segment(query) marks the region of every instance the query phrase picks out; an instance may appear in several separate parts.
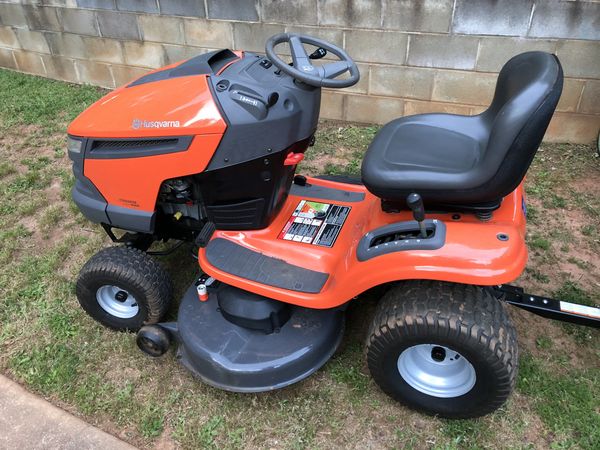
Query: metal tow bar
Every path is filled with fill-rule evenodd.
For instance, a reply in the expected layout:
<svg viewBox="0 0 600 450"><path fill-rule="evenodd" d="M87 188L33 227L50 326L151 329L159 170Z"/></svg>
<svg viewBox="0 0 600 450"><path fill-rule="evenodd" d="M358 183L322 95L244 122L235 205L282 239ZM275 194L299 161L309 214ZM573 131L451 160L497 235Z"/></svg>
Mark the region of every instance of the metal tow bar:
<svg viewBox="0 0 600 450"><path fill-rule="evenodd" d="M506 284L493 287L499 299L505 302L546 318L588 326L596 328L600 328L600 308L583 305L531 294L525 293L523 288Z"/></svg>

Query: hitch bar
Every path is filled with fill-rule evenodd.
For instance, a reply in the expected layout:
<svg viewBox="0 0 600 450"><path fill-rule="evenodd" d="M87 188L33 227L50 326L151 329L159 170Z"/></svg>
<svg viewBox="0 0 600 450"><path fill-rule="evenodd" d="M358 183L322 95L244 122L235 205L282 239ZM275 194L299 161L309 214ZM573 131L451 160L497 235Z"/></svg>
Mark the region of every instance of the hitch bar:
<svg viewBox="0 0 600 450"><path fill-rule="evenodd" d="M600 328L600 308L592 307L525 293L523 288L506 284L492 287L498 299L510 304L546 318L588 326L596 328Z"/></svg>

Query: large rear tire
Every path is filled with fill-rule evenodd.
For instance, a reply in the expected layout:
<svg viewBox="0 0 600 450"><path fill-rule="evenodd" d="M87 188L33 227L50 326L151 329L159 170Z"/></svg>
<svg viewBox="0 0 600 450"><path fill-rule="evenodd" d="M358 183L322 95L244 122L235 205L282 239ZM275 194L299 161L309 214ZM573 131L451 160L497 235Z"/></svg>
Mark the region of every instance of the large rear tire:
<svg viewBox="0 0 600 450"><path fill-rule="evenodd" d="M430 281L407 281L389 290L378 305L367 341L367 360L370 371L376 383L391 397L423 412L449 418L468 418L482 416L500 407L506 400L514 388L518 366L518 353L516 332L502 304L483 287Z"/></svg>
<svg viewBox="0 0 600 450"><path fill-rule="evenodd" d="M145 252L131 247L120 246L103 249L93 256L81 269L76 287L76 294L82 308L93 318L107 327L122 331L135 331L144 325L158 322L167 312L172 294L172 283L169 275L161 265Z"/></svg>

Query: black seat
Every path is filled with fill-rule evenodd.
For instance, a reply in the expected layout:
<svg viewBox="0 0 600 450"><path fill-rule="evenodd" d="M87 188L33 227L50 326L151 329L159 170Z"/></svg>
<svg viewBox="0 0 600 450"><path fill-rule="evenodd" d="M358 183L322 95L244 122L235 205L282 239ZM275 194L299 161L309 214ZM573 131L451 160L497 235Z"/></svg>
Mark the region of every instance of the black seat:
<svg viewBox="0 0 600 450"><path fill-rule="evenodd" d="M446 114L425 114L403 117L386 124L378 133L369 147L362 164L362 180L369 191L388 202L402 204L409 193L416 192L421 195L428 209L469 210L492 210L498 207L503 197L515 189L523 178L540 144L562 92L563 74L560 63L554 55L542 52L528 52L516 56L507 62L500 72L492 104L485 112L475 116L465 116Z"/></svg>

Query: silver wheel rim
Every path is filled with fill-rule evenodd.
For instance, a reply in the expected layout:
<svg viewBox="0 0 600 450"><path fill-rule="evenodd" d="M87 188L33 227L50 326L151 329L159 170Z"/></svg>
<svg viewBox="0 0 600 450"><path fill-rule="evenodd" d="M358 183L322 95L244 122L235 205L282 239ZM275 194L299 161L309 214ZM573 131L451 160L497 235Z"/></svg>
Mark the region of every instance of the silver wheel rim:
<svg viewBox="0 0 600 450"><path fill-rule="evenodd" d="M468 360L452 349L437 344L420 344L405 349L398 358L397 367L403 379L412 387L418 391L431 396L441 398L451 398L463 395L470 391L475 384L476 380L475 370Z"/></svg>
<svg viewBox="0 0 600 450"><path fill-rule="evenodd" d="M139 307L135 297L125 290L117 286L111 285L104 285L99 288L96 293L96 298L98 303L102 309L111 315L123 319L128 319L137 315L139 311Z"/></svg>

